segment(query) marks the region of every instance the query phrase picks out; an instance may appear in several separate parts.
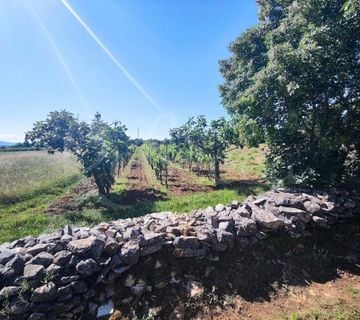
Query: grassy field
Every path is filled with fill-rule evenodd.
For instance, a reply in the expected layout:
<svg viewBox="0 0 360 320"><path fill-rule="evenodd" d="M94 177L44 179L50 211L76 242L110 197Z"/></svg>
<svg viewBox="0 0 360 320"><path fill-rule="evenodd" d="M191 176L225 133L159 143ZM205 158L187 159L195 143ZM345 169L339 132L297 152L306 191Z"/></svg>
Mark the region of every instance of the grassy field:
<svg viewBox="0 0 360 320"><path fill-rule="evenodd" d="M0 203L16 203L23 200L31 199L39 195L53 193L51 189L59 187L61 188L72 184L78 180L81 176L80 167L73 157L70 153L57 153L53 155L49 154L45 151L26 151L24 152L0 152Z"/></svg>
<svg viewBox="0 0 360 320"><path fill-rule="evenodd" d="M224 165L223 174L227 182L238 182L229 184L218 190L211 189L207 192L201 191L206 182L211 185L208 179L186 171L181 178L188 178L196 184L195 193L191 189L181 194L174 194L167 192L166 188L158 182L143 153L138 149L116 183L111 194L105 203L98 197L95 190L87 194L74 194L72 190L76 183L81 180L81 174L79 166L72 156L66 153L62 154L49 155L43 151L0 153L0 217L1 221L0 236L0 242L9 241L28 235L36 235L42 232L61 227L66 224L77 225L87 225L104 221L143 215L151 212L170 211L181 213L222 203L226 203L235 199L244 200L248 195L262 193L267 188L258 180L261 176L262 160L261 151L254 149L249 157L246 149L232 151ZM49 205L66 198L71 194L79 208L57 215L45 214ZM241 179L245 176L238 174L238 165L253 173L245 179ZM187 181L181 180L180 184ZM231 181L228 177L234 177Z"/></svg>
<svg viewBox="0 0 360 320"><path fill-rule="evenodd" d="M0 234L0 242L11 240L28 235L37 234L45 230L51 223L51 218L43 213L50 203L63 195L82 178L80 167L71 154L66 153L51 155L44 151L30 151L26 152L12 152L0 153L0 219L1 223Z"/></svg>

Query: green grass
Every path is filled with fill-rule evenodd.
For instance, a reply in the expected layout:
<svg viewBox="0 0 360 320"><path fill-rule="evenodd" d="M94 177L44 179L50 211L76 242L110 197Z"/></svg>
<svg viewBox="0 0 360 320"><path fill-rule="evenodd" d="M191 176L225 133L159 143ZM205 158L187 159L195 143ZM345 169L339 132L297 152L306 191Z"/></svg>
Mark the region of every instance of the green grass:
<svg viewBox="0 0 360 320"><path fill-rule="evenodd" d="M223 175L223 181L234 181L257 180L262 178L265 167L265 145L262 145L258 148L252 148L234 149L227 153L227 158L224 164L221 169L225 171Z"/></svg>
<svg viewBox="0 0 360 320"><path fill-rule="evenodd" d="M58 153L51 155L44 151L29 151L25 152L14 152L0 153L0 203L16 203L20 201L32 199L43 194L53 194L52 188L61 188L73 184L81 178L80 166L75 160L73 156L69 153Z"/></svg>
<svg viewBox="0 0 360 320"><path fill-rule="evenodd" d="M82 176L80 167L71 154L67 153L51 155L44 151L29 151L25 152L12 152L0 153L0 219L1 223L0 234L0 242L8 241L29 235L33 235L41 233L52 225L51 217L42 213L48 206L48 205L65 193L80 180Z"/></svg>
<svg viewBox="0 0 360 320"><path fill-rule="evenodd" d="M278 320L360 320L360 311L359 288L351 287L347 289L348 296L342 298L335 301L324 303L318 302L319 306L312 310L305 310L287 315L280 316Z"/></svg>
<svg viewBox="0 0 360 320"><path fill-rule="evenodd" d="M0 218L1 222L0 235L0 242L9 241L30 235L37 235L48 229L59 226L56 222L54 225L55 216L50 216L43 213L50 203L54 201L66 192L71 186L65 187L59 187L53 186L52 188L48 189L46 194L37 195L32 198L13 204L0 204Z"/></svg>
<svg viewBox="0 0 360 320"><path fill-rule="evenodd" d="M337 306L332 310L317 310L309 312L299 313L294 313L288 316L282 317L281 316L280 320L360 320L360 310L350 306Z"/></svg>

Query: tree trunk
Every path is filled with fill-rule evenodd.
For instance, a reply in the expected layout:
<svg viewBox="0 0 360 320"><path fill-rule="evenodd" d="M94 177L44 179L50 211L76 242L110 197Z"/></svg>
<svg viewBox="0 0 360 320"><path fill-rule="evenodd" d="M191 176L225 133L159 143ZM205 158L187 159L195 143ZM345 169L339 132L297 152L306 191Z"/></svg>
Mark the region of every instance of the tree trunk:
<svg viewBox="0 0 360 320"><path fill-rule="evenodd" d="M214 163L215 169L215 186L218 186L220 182L220 161L217 159L216 158Z"/></svg>

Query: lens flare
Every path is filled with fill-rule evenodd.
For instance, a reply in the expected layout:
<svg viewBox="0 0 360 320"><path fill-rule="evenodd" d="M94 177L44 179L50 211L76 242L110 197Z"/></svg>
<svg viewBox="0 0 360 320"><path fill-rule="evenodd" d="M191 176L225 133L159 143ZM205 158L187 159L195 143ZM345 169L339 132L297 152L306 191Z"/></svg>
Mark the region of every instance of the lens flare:
<svg viewBox="0 0 360 320"><path fill-rule="evenodd" d="M60 0L61 2L66 8L74 17L84 29L98 45L102 50L108 57L120 70L127 78L144 96L157 110L158 112L163 113L159 105L127 70L116 58L100 39L97 36L75 11L66 0Z"/></svg>
<svg viewBox="0 0 360 320"><path fill-rule="evenodd" d="M65 72L81 102L84 107L87 107L88 105L80 90L79 86L78 86L72 73L68 65L51 35L48 31L46 27L37 13L32 6L30 1L26 1L26 3L31 13L35 19L41 30L45 35L47 40L54 51L54 52Z"/></svg>

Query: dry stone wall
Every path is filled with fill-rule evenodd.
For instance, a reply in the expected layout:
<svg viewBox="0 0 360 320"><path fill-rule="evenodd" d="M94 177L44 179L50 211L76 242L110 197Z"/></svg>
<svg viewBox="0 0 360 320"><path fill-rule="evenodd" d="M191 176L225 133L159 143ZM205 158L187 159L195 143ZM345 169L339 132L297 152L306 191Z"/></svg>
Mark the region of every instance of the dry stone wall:
<svg viewBox="0 0 360 320"><path fill-rule="evenodd" d="M0 319L25 319L32 320L65 319L88 319L107 318L113 311L114 296L125 303L140 294L154 290L166 290L167 286L176 283L176 274L172 271L167 274L156 270L166 269L166 261L182 261L191 259L208 261L219 258L218 253L236 250L236 254L241 254L241 249L263 240L275 233L282 232L293 238L304 237L318 228L328 228L349 218L355 213L360 211L360 197L354 193L336 191L328 192L289 192L277 190L268 192L258 197L250 197L242 204L237 201L227 205L219 205L193 211L187 214L179 215L169 212L154 213L138 218L105 222L91 228L72 228L68 226L51 234L44 234L37 237L28 237L0 245ZM157 281L150 284L145 281L136 281L132 271L146 268L145 273L151 273ZM163 257L161 263L157 257ZM156 259L151 262L151 256Z"/></svg>

